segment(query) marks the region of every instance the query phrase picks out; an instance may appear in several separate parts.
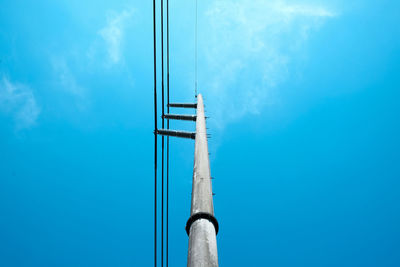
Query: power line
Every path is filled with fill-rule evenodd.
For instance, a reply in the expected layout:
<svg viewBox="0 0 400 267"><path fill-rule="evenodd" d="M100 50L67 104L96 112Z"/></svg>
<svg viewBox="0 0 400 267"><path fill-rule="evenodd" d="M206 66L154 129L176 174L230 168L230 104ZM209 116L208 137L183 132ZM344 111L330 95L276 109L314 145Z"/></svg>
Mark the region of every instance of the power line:
<svg viewBox="0 0 400 267"><path fill-rule="evenodd" d="M155 170L154 179L154 267L157 267L157 129L157 83L156 50L156 5L155 0L153 0L153 30L154 62L154 124L155 122L154 129L154 137L155 135L154 144L154 166Z"/></svg>
<svg viewBox="0 0 400 267"><path fill-rule="evenodd" d="M168 267L169 249L169 196L169 137L167 137L167 188L166 219L166 267ZM167 0L167 112L169 115L169 92L170 94L169 87L169 66L170 68L169 61L169 0ZM167 129L169 129L169 120L167 120Z"/></svg>
<svg viewBox="0 0 400 267"><path fill-rule="evenodd" d="M154 104L155 126L155 154L154 159L155 163L154 210L154 265L157 267L158 250L157 243L158 236L157 235L157 214L158 216L157 204L158 194L157 189L158 185L157 176L157 165L158 161L157 154L158 153L157 138L158 133L164 136L162 136L161 183L161 237L161 266L164 266L164 251L165 253L166 266L168 267L169 249L169 164L169 141L170 129L169 119L167 119L167 130L164 129L166 116L165 111L165 85L167 92L167 112L169 115L170 99L170 64L169 21L169 0L166 0L166 29L167 33L166 40L167 44L166 51L166 82L165 79L165 74L164 55L165 51L164 46L165 42L164 33L164 14L165 0L160 0L160 12L161 17L160 21L161 35L161 101L162 108L161 112L162 122L161 120L162 127L159 131L157 124L158 119L157 116L157 35L156 0L153 0L153 17L154 67ZM198 62L197 49L198 44L197 40L198 36L197 30L198 18L197 6L199 2L196 0L195 45L195 95L197 98L197 60ZM166 182L164 179L165 167L165 163L164 159L165 155L165 140L164 135L167 135L166 150ZM186 133L174 131L178 133L176 136L184 135ZM189 132L191 138L194 139L194 134ZM164 220L165 210L166 209L166 223ZM165 197L165 184L166 186L166 200ZM166 227L166 232L164 235L164 227ZM166 208L165 206L165 199L166 201ZM164 236L166 241L164 243Z"/></svg>
<svg viewBox="0 0 400 267"><path fill-rule="evenodd" d="M162 172L161 187L162 185L161 194L161 266L164 266L163 261L164 263L164 146L165 148L164 140L164 136L162 136ZM164 102L165 98L164 89L164 34L164 20L163 16L164 12L163 8L164 6L164 0L161 0L161 53L162 81L162 127L164 130L164 106L165 106Z"/></svg>

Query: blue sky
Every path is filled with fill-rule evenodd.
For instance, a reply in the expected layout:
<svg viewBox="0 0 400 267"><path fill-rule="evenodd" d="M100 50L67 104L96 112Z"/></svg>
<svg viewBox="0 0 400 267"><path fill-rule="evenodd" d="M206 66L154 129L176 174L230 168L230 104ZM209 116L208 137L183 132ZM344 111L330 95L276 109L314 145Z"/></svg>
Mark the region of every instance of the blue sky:
<svg viewBox="0 0 400 267"><path fill-rule="evenodd" d="M400 127L399 123L400 107L400 4L396 1L388 1L254 0L199 0L199 50L198 75L199 91L204 95L209 128L214 197L215 213L221 225L218 240L220 266L400 266ZM153 241L153 152L152 1L0 1L0 266L152 266ZM184 227L189 214L194 143L188 140L171 139L170 266L185 266L188 242ZM194 101L194 1L171 1L171 99L177 101ZM173 128L194 129L191 123L172 123Z"/></svg>

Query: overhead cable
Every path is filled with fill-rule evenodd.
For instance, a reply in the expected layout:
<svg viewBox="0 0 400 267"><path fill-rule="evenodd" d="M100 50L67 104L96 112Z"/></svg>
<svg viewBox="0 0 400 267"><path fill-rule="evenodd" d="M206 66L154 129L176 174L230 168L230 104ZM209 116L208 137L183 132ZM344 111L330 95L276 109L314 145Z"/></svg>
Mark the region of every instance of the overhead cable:
<svg viewBox="0 0 400 267"><path fill-rule="evenodd" d="M153 0L153 35L154 57L154 124L155 122L154 129L154 138L155 136L154 143L154 267L157 267L157 129L157 75L156 58L157 60L156 51L156 5L155 0Z"/></svg>

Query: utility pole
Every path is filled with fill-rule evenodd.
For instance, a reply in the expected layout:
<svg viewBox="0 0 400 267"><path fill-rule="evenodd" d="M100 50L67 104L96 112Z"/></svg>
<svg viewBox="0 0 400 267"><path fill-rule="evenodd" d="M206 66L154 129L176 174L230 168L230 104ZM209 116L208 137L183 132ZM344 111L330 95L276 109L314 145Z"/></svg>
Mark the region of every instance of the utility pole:
<svg viewBox="0 0 400 267"><path fill-rule="evenodd" d="M157 129L158 135L195 139L194 165L193 174L192 196L191 205L191 215L186 224L186 231L189 237L188 262L187 267L218 267L218 260L216 236L219 228L217 220L214 216L212 187L206 128L206 120L202 95L200 93L197 97L197 104L183 103L170 103L168 107L187 108L197 108L197 115L187 115L165 114L163 118L170 119L192 121L196 121L196 132L189 132L166 129Z"/></svg>
<svg viewBox="0 0 400 267"><path fill-rule="evenodd" d="M210 167L207 138L203 99L201 93L197 97L196 129L195 142L194 162L192 191L191 214L186 226L186 230L189 236L188 262L187 267L213 267L218 266L218 261L216 235L218 231L218 223L214 216L213 199L211 180Z"/></svg>
<svg viewBox="0 0 400 267"><path fill-rule="evenodd" d="M169 137L177 137L191 139L195 139L195 143L191 211L190 216L186 224L186 231L189 237L188 259L187 264L188 267L218 267L218 259L216 235L218 234L218 222L214 216L213 197L210 169L207 134L206 129L206 118L204 112L204 106L203 99L201 94L197 95L197 1L196 2L195 43L195 95L197 99L197 103L170 103L169 78L169 1L167 0L167 113L164 112L165 103L164 80L164 0L161 0L160 10L161 14L160 24L161 32L161 99L162 110L161 115L162 122L161 129L158 128L157 121L157 49L156 0L153 0L153 28L154 72L154 121L155 125L154 129L155 139L154 164L155 170L154 175L154 266L157 267L158 252L157 239L158 241L157 229L158 223L157 219L158 209L157 201L158 195L157 187L159 183L157 179L157 139L158 135L162 135L161 180L161 266L164 266L164 244L166 244L166 266L168 267L168 227L169 223L168 219L169 207ZM164 136L167 136L167 164L166 225L166 242L164 242L164 149ZM170 120L196 121L196 132L183 131L170 129ZM192 108L197 110L196 115L176 114L169 113L171 107L174 108ZM165 119L167 123L165 130Z"/></svg>

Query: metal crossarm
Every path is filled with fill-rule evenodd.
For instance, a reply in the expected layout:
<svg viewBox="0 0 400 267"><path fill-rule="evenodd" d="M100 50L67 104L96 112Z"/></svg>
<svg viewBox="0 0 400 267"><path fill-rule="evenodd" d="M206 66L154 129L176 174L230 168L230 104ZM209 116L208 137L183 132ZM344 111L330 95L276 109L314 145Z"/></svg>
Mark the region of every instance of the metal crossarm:
<svg viewBox="0 0 400 267"><path fill-rule="evenodd" d="M197 107L197 103L171 103L167 106L171 107L184 108L192 108L196 109Z"/></svg>
<svg viewBox="0 0 400 267"><path fill-rule="evenodd" d="M196 121L197 116L195 115L187 115L171 114L165 114L164 117L166 119L182 120L189 121Z"/></svg>
<svg viewBox="0 0 400 267"><path fill-rule="evenodd" d="M184 138L195 139L196 133L194 132L180 131L174 130L158 129L157 132L157 134L165 136L169 136L178 137Z"/></svg>

